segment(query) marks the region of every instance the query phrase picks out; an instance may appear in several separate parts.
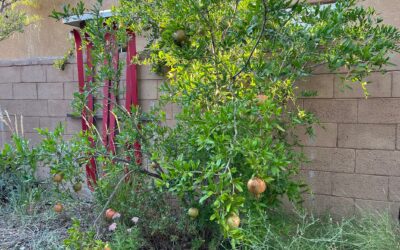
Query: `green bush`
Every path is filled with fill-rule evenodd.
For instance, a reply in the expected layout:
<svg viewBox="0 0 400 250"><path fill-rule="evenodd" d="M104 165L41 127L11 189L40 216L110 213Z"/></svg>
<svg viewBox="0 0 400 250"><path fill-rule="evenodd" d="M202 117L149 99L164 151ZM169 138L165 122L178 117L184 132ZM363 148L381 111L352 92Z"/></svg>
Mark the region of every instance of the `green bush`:
<svg viewBox="0 0 400 250"><path fill-rule="evenodd" d="M0 8L0 41L4 40L8 38L15 32L23 32L24 28L28 25L38 20L40 18L37 16L31 15L26 12L23 8L30 7L36 7L38 3L34 0L2 0Z"/></svg>
<svg viewBox="0 0 400 250"><path fill-rule="evenodd" d="M148 176L141 174L131 175L128 182L122 182L118 188L116 185L120 179L120 176L110 176L115 170L111 170L107 177L100 180L95 190L96 206L102 208L107 203L106 209L110 208L121 214L121 217L112 221L103 220L100 225L104 234L110 236L110 246L120 246L116 249L138 249L127 247L134 244L146 249L213 249L220 244L222 238L217 227L210 225L206 225L202 224L203 220L193 220L188 216L177 198L164 192L160 192L154 185L152 180ZM108 227L112 222L116 223L117 229L114 233L106 232ZM131 218L136 218L138 222L133 222ZM112 192L114 192L114 196L110 199ZM212 237L206 233L213 233ZM128 246L122 247L125 242ZM128 228L132 232L126 232Z"/></svg>
<svg viewBox="0 0 400 250"><path fill-rule="evenodd" d="M15 134L11 137L11 141L9 144L5 144L3 148L0 152L0 205L12 201L17 204L24 205L19 203L26 201L29 194L34 194L39 182L35 177L38 162L36 149L31 147L28 140Z"/></svg>
<svg viewBox="0 0 400 250"><path fill-rule="evenodd" d="M74 221L73 219L72 225L68 230L68 236L69 237L64 240L64 246L69 250L79 250L77 249L85 250L101 250L104 248L105 244L104 242L100 240L96 240L95 237L96 233L94 231L88 230L82 231L81 228L80 221L75 219Z"/></svg>
<svg viewBox="0 0 400 250"><path fill-rule="evenodd" d="M303 77L312 75L317 67L323 65L332 71L347 69L346 79L366 85L365 79L371 71L381 71L390 62L387 53L399 51L400 32L395 28L384 24L373 9L358 6L355 0L339 0L334 6L309 5L302 1L282 0L161 0L157 1L137 0L121 0L119 5L113 9L114 17L106 19L99 16L101 1L91 9L87 9L82 2L73 8L67 6L62 13L53 12L53 17L60 19L72 14L81 15L85 12L91 12L95 18L87 23L82 32L94 46L92 56L94 67L86 70L88 74L97 71L88 89L97 98L103 98L102 91L105 80L120 83L122 66L113 67L111 52L115 49L103 38L108 34L116 38L116 46L124 46L128 38L126 29L148 37L145 56L130 58L134 63L152 65L166 75L160 103L146 113L136 106L128 110L116 104L113 113L117 120L116 154L110 153L102 144L94 127L87 134L95 140L94 148L82 148L88 156L95 154L101 178L98 191L100 204L110 204L123 211L122 216L130 215L126 205L131 203L125 192L119 192L107 198L109 190L119 189L115 184L125 169L135 175L145 174L155 179L141 184L153 186L153 181L163 194L179 197L183 212L196 207L200 213L196 220L201 239L210 242L217 227L218 235L223 235L234 247L246 238L239 221L246 222L248 213L263 214L265 210L278 205L281 195L287 195L291 201L300 201L304 185L294 180L305 157L295 149L300 146L292 132L301 124L309 131L317 119L296 102L296 82ZM178 106L183 110L176 117L177 125L173 128L167 128L164 107L170 104ZM74 108L77 113L87 109L85 99L89 92L75 95ZM135 160L134 142L139 142L146 161L141 166ZM72 158L58 166L69 166ZM254 180L258 182L259 188L251 188ZM173 229L162 226L166 233ZM148 196L145 201L152 204ZM120 94L113 88L114 95ZM150 235L141 231L142 236Z"/></svg>

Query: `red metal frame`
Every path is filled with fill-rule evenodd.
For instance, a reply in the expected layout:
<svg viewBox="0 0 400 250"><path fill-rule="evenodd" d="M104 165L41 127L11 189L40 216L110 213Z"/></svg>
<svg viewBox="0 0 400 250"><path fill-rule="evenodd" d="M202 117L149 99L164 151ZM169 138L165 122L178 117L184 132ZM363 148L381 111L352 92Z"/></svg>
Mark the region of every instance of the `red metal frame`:
<svg viewBox="0 0 400 250"><path fill-rule="evenodd" d="M93 95L90 91L90 84L93 80L94 68L93 68L91 52L93 47L93 45L89 40L87 35L85 36L87 42L88 42L86 47L87 61L87 66L90 70L90 74L87 75L86 83L86 90L89 91L87 103L88 114L87 112L86 117L88 124L89 128L93 126L94 122L94 118L93 114L94 108L94 102ZM90 179L93 183L89 182L89 188L93 190L93 185L96 185L97 169L96 162L94 157L92 156L90 159L90 164L86 164L86 172ZM96 146L92 137L88 137L92 147Z"/></svg>
<svg viewBox="0 0 400 250"><path fill-rule="evenodd" d="M104 83L103 92L103 103L102 124L102 137L104 146L108 148L109 142L109 125L110 105L110 91L111 83L109 79L106 79ZM105 36L105 40L109 45L110 41L110 36L111 36L108 32ZM108 64L107 60L106 59L103 63Z"/></svg>
<svg viewBox="0 0 400 250"><path fill-rule="evenodd" d="M79 92L84 94L85 88L85 76L84 69L83 54L82 39L79 31L75 29L72 31L75 39L76 55L78 74ZM81 126L83 131L88 131L89 127L93 125L93 118L92 114L93 108L93 95L89 94L87 103L87 107L82 110ZM93 187L96 183L97 174L96 163L94 157L91 157L90 162L86 166L86 170L87 180L89 188L93 190ZM87 55L88 67L93 68L91 60L90 52L93 46L89 43L87 46ZM87 83L93 80L92 76L87 76ZM94 142L92 138L88 138L94 146ZM88 83L86 87L90 87Z"/></svg>
<svg viewBox="0 0 400 250"><path fill-rule="evenodd" d="M114 114L112 112L114 108L117 103L116 89L118 89L118 82L110 82L110 89L109 93L110 95L109 116L109 146L110 150L114 155L116 151L115 141L116 129L116 118ZM111 44L112 62L114 70L116 71L118 70L119 62L119 54L118 47L115 43L115 35L112 35L110 39Z"/></svg>
<svg viewBox="0 0 400 250"><path fill-rule="evenodd" d="M138 92L137 75L137 65L131 62L132 58L137 55L136 44L136 37L134 33L128 32L129 39L128 41L127 52L126 71L127 69L126 76L126 98L125 107L130 113L131 111L132 105L139 106ZM135 156L136 163L140 165L142 162L141 146L137 140L134 144Z"/></svg>
<svg viewBox="0 0 400 250"><path fill-rule="evenodd" d="M118 86L119 83L115 83L107 79L104 83L103 92L104 96L103 101L102 140L105 147L111 152L115 154L116 150L115 142L116 124L116 118L112 112L114 107L117 102L117 97L114 91ZM134 33L128 31L129 40L127 45L126 88L126 99L125 106L129 113L133 105L139 107L137 75L137 66L131 63L131 59L137 54L136 47L136 37ZM87 66L90 70L91 74L87 75L86 80L85 78L82 43L82 39L79 31L74 28L73 32L75 40L77 63L78 74L79 92L90 91L90 84L93 80L94 76L91 52L93 48L93 44L89 40L86 34L87 47L86 45L87 61ZM94 103L93 96L90 92L87 97L87 107L82 111L81 126L83 131L87 131L92 126L94 121L93 117ZM119 57L119 53L117 45L115 43L115 36L107 32L105 39L109 50L112 55L112 64L114 69L118 71ZM93 190L93 185L96 185L97 173L95 158L91 157L90 162L86 167L87 179L89 187ZM142 160L141 145L136 141L133 145L135 152L135 159L137 164L141 164ZM92 138L89 139L93 147L94 143ZM107 64L106 60L104 63Z"/></svg>
<svg viewBox="0 0 400 250"><path fill-rule="evenodd" d="M93 80L93 74L94 74L93 70L94 70L93 66L91 53L93 46L92 42L90 42L88 38L89 38L87 34L85 38L87 42L86 50L87 58L87 66L90 70L90 73L92 74L87 75L86 81L88 82L86 83L91 83ZM93 125L94 122L94 118L92 113L94 109L94 103L93 94L90 92L88 95L88 103L87 101L88 110L90 111L88 115L87 116L88 122L90 126ZM90 84L87 84L86 89L88 91L90 91Z"/></svg>
<svg viewBox="0 0 400 250"><path fill-rule="evenodd" d="M134 33L128 33L129 37L127 51L127 60L126 62L127 66L126 68L127 72L126 76L127 80L126 97L126 101L125 106L126 108L130 113L132 104L136 106L140 105L139 104L138 99L137 77L137 68L136 64L132 64L131 61L133 57L137 55L136 46L136 37Z"/></svg>

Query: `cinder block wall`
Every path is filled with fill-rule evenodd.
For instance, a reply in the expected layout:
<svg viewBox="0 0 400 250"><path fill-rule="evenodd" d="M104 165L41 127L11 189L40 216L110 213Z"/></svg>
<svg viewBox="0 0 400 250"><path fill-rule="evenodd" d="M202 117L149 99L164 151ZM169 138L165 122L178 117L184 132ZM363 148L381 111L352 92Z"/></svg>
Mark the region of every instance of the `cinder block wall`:
<svg viewBox="0 0 400 250"><path fill-rule="evenodd" d="M32 145L40 142L40 135L39 137L33 128L45 128L54 129L57 124L61 122L65 125L65 136L68 138L81 129L80 120L75 118L67 117L72 111L70 106L74 92L78 91L77 74L76 64L72 63L67 64L65 71L56 70L52 65L55 58L0 61L0 109L4 111L6 110L12 115L23 115L24 135L32 141ZM162 82L162 78L151 72L149 67L141 66L138 69L139 98L140 106L146 111L157 102L159 96L158 89ZM10 139L10 131L5 125L0 123L0 147ZM172 126L174 123L173 118L175 113L180 112L177 108L170 105L166 107L167 124ZM124 88L125 73L122 77L121 87ZM125 54L121 54L121 60L125 60ZM125 101L121 99L122 104ZM101 119L97 122L101 123Z"/></svg>
<svg viewBox="0 0 400 250"><path fill-rule="evenodd" d="M39 137L33 128L46 127L53 129L58 122L66 123L66 133L71 134L75 131L77 127L72 119L66 117L66 113L70 113L69 103L72 98L72 92L77 89L74 80L76 79L72 65L67 67L65 71L58 71L52 67L53 59L32 59L34 60L1 61L0 66L0 107L3 111L6 110L13 115L23 115L23 120L25 136L31 140L33 144L39 142ZM0 124L0 146L9 138L10 134L6 126Z"/></svg>
<svg viewBox="0 0 400 250"><path fill-rule="evenodd" d="M309 183L314 195L306 195L306 206L318 214L329 212L335 216L349 216L358 214L362 211L389 211L394 218L398 218L400 203L400 71L398 66L389 68L387 74L373 73L368 80L372 82L366 86L370 95L367 100L360 86L356 83L349 83L352 89L344 88L340 73L336 74L322 72L298 84L299 90L317 90L318 96L300 99L300 105L317 115L321 122L321 126L315 126L316 137L311 138L305 135L304 129L300 128L298 132L299 138L305 146L303 150L311 162L302 166L301 177ZM394 62L398 64L399 58L395 57Z"/></svg>
<svg viewBox="0 0 400 250"><path fill-rule="evenodd" d="M299 93L303 90L317 91L318 95L314 97L300 98L299 103L306 109L315 113L321 121L321 126L315 126L316 137L311 138L306 135L304 129L299 128L298 133L300 140L305 146L303 150L311 162L302 166L301 177L309 183L314 195L306 195L305 205L317 214L330 213L336 217L356 215L360 210L389 211L394 217L398 216L400 204L400 68L392 67L387 74L373 73L369 79L371 83L368 87L370 95L367 100L359 85L351 83L352 90L344 89L340 78L341 74L334 74L321 71L314 76L299 83ZM52 65L54 58L0 62L0 108L14 114L23 115L25 135L34 144L41 140L33 128L46 128L53 129L60 122L65 124L67 138L80 130L80 120L66 116L71 112L70 104L74 92L78 90L76 64L70 62L64 71L57 70ZM155 104L159 97L158 88L162 82L162 78L150 72L149 67L139 67L138 72L140 104L145 111ZM174 115L180 111L176 106L170 105L166 108L167 125L174 126ZM0 124L0 146L9 140L10 133L5 126ZM124 60L123 54L120 60ZM125 79L123 75L122 85Z"/></svg>
<svg viewBox="0 0 400 250"><path fill-rule="evenodd" d="M298 101L304 108L315 113L321 121L321 126L315 126L316 137L312 138L305 136L304 129L299 128L298 135L305 146L303 150L312 162L302 167L301 177L309 183L314 195L306 195L305 205L319 215L328 212L336 216L348 216L356 214L361 210L389 211L394 217L398 216L400 204L400 66L388 67L388 74L373 73L370 78L371 83L368 87L370 95L366 100L359 85L351 84L353 90L343 89L339 74L332 74L320 69L315 76L298 83L299 90L317 90L317 97L302 98ZM71 112L70 104L74 93L78 88L76 66L71 60L64 71L59 71L52 66L54 58L39 58L22 60L0 60L0 109L8 111L12 114L23 115L25 135L34 144L41 140L33 128L54 128L60 121L66 125L66 138L71 136L80 129L80 121L66 116ZM149 67L139 67L138 71L140 104L145 111L155 104L159 96L158 89L162 81L161 77L150 72ZM171 105L166 106L167 124L173 126L175 114L179 112L178 107ZM9 140L10 133L6 127L0 123L0 147ZM143 48L145 43L144 39L138 39L138 50ZM400 57L394 57L393 63L400 64ZM120 60L124 60L123 54Z"/></svg>
<svg viewBox="0 0 400 250"><path fill-rule="evenodd" d="M351 216L363 210L376 211L389 211L394 218L399 217L400 199L400 66L389 67L387 74L373 73L370 78L371 83L368 87L370 97L366 100L359 85L351 84L353 90L343 89L340 79L340 74L332 74L322 70L314 76L299 83L299 93L303 90L317 90L318 96L310 98L303 98L298 101L304 108L313 112L320 118L321 126L315 126L316 135L313 139L306 136L303 128L298 128L298 134L305 147L302 149L311 162L302 166L301 177L308 182L314 195L305 195L305 206L317 214L331 213L334 217ZM71 112L70 105L74 92L78 90L76 66L72 61L63 72L53 68L52 64L55 58L35 58L18 60L0 60L0 110L7 110L12 115L23 115L23 120L25 136L35 144L41 140L33 128L46 128L53 129L60 122L65 124L67 139L80 129L80 121L66 116ZM160 77L151 73L148 67L138 67L140 104L145 111L155 104L159 96L158 89L162 81ZM387 23L400 27L399 14L400 6L396 0L366 0L362 5L375 7ZM22 35L18 35L12 39L1 43L4 48L2 58L14 58L26 56L26 50L21 54L14 48L20 48L22 43L32 39L19 39ZM175 105L166 106L167 124L173 126L175 114L180 111ZM10 133L5 125L0 123L0 147L10 139ZM29 54L57 54L54 49L46 52L47 47L39 44L45 50L29 51ZM138 39L138 49L142 50L145 44L144 39ZM37 36L37 31L26 31L28 36ZM394 63L400 64L400 57L394 57ZM65 42L58 41L58 47L65 47Z"/></svg>

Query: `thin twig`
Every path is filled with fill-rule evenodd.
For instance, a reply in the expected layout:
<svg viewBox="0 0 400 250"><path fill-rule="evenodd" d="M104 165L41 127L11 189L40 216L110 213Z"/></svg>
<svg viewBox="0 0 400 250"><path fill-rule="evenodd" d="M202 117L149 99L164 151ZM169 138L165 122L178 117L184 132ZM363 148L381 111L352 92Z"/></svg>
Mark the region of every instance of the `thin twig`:
<svg viewBox="0 0 400 250"><path fill-rule="evenodd" d="M19 0L13 0L10 2L6 2L6 0L2 0L2 4L0 9L0 13L3 13L4 10L9 7L13 4L17 2Z"/></svg>
<svg viewBox="0 0 400 250"><path fill-rule="evenodd" d="M15 131L16 135L19 136L19 132L18 125L17 116L15 113L14 117Z"/></svg>
<svg viewBox="0 0 400 250"><path fill-rule="evenodd" d="M262 29L256 43L251 51L251 52L244 65L239 72L238 72L231 78L234 80L245 70L250 62L251 58L252 58L255 51L261 41L266 29L267 17L267 13L268 9L267 5L266 0L263 0L264 12L264 18L263 22Z"/></svg>
<svg viewBox="0 0 400 250"><path fill-rule="evenodd" d="M232 21L236 16L237 11L240 0L236 0L234 8L233 14L230 21L228 22L228 26L223 32L221 39L222 41L226 39L225 38L228 32L231 27Z"/></svg>
<svg viewBox="0 0 400 250"><path fill-rule="evenodd" d="M161 179L161 176L155 173L153 173L145 169L141 168L139 169L138 170L138 171L142 173L150 176L156 178ZM131 164L131 161L126 159L115 157L111 158L116 161L124 163ZM136 171L137 171L137 170L133 170Z"/></svg>
<svg viewBox="0 0 400 250"><path fill-rule="evenodd" d="M115 187L113 191L109 197L101 212L97 217L94 222L93 224L95 227L98 221L101 217L107 208L111 201L115 195L118 189L121 184L125 179L128 176L134 172L134 170L130 170L132 171L127 172L119 181Z"/></svg>
<svg viewBox="0 0 400 250"><path fill-rule="evenodd" d="M21 136L24 136L24 128L23 121L23 117L21 114L20 119L21 132Z"/></svg>
<svg viewBox="0 0 400 250"><path fill-rule="evenodd" d="M213 27L212 27L208 10L207 8L206 13L208 17L208 18L206 17L198 5L192 0L189 1L192 3L192 4L197 10L200 14L203 20L208 24L211 37L212 54L215 56L216 48L215 38L214 36Z"/></svg>

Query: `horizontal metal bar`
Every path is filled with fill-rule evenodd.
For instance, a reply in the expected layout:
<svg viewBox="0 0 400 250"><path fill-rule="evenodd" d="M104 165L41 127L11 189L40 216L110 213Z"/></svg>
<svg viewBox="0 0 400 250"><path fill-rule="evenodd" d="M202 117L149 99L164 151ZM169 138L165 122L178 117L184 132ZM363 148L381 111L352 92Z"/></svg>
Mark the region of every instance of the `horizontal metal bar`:
<svg viewBox="0 0 400 250"><path fill-rule="evenodd" d="M94 19L95 15L88 13L86 13L82 15L75 15L64 18L62 20L64 24L76 27L82 27L80 26L86 22L86 21ZM104 18L108 18L113 16L113 14L111 10L104 10L99 12L99 16Z"/></svg>
<svg viewBox="0 0 400 250"><path fill-rule="evenodd" d="M81 119L81 117L79 116L73 115L72 113L68 113L67 116L68 117L74 119ZM96 120L101 120L103 119L102 115L95 115L94 118ZM141 118L140 121L153 121L153 119L143 118Z"/></svg>

